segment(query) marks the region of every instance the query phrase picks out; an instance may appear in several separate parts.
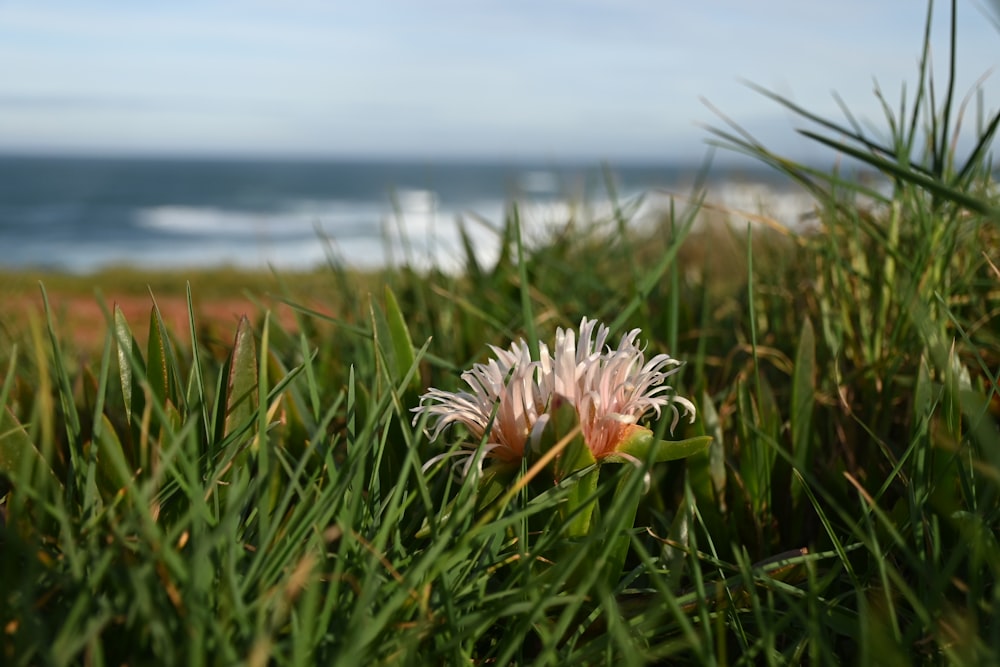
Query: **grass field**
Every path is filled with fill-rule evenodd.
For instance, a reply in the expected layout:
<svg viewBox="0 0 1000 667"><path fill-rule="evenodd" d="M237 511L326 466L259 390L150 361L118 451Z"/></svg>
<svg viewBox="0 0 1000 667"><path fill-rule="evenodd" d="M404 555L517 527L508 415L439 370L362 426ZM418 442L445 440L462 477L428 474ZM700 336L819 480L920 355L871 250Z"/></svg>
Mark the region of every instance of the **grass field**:
<svg viewBox="0 0 1000 667"><path fill-rule="evenodd" d="M547 241L525 246L513 207L499 230L503 253L487 266L469 248L460 274L399 268L359 275L336 268L285 276L220 271L181 276L114 271L87 277L5 275L0 333L0 657L5 664L344 664L995 664L1000 658L1000 429L1000 205L988 153L1000 116L983 116L969 154L951 152L959 105L952 92L934 101L923 68L913 97L898 111L887 107L888 143L791 107L819 129L811 136L891 180L889 195L867 190L843 172L819 170L776 156L731 124L712 131L717 142L771 164L815 194L818 226L801 234L760 224L694 225L697 206L681 206L653 230L632 227L628 213L585 227L570 221ZM506 469L461 475L440 454L478 448L472 431L457 426L431 441L428 415L413 411L428 388L457 391L461 372L520 339L533 354L586 316L608 324L611 344L636 327L647 358L664 352L686 363L668 382L698 413L670 433L670 409L645 422L655 441L709 443L681 461L651 450L624 463L589 456L575 428L580 415L552 404L541 450L526 451Z"/></svg>

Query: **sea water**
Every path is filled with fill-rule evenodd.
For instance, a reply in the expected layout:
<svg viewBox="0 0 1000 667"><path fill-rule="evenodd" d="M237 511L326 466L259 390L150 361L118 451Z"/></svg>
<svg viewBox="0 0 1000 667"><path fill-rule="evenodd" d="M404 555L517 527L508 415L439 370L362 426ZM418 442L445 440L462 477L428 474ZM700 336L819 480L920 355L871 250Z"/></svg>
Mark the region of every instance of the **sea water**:
<svg viewBox="0 0 1000 667"><path fill-rule="evenodd" d="M405 263L451 269L461 265L463 254L458 223L463 224L480 260L488 262L499 251L499 228L515 204L526 238L538 238L573 221L584 225L611 218L617 209L625 211L632 224L644 224L664 215L672 205L681 212L692 198L698 165L601 165L427 161L322 161L0 156L0 267L82 272L123 265L151 268L234 266L250 268L307 269L330 262L349 267L366 268ZM767 169L712 170L706 183L709 200L728 210L758 213L765 209L783 224L793 225L811 210L811 201Z"/></svg>

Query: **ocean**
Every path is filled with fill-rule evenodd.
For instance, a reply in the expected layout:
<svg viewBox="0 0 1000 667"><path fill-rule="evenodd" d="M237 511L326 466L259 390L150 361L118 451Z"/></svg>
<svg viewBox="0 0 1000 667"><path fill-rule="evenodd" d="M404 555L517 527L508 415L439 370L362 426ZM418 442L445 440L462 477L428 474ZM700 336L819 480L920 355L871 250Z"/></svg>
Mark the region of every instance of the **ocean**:
<svg viewBox="0 0 1000 667"><path fill-rule="evenodd" d="M516 202L526 238L537 238L573 219L587 223L612 215L609 178L617 201L640 224L662 214L677 194L679 211L686 205L698 165L572 165L395 161L291 161L136 158L26 157L0 157L0 269L37 268L74 273L89 272L113 265L162 269L221 266L305 270L329 261L360 269L398 263L455 268L461 255L457 221L463 219L481 259L488 261L499 250L497 232L512 202ZM808 199L767 169L743 167L737 170L712 170L708 183L710 200L728 207L756 212L765 207L778 219L791 224L811 207Z"/></svg>

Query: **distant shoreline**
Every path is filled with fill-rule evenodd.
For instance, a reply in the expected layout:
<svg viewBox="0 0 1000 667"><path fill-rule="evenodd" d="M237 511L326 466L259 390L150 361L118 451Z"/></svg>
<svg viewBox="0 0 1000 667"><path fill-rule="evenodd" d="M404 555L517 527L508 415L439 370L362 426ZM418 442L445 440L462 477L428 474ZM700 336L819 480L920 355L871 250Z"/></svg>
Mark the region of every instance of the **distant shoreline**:
<svg viewBox="0 0 1000 667"><path fill-rule="evenodd" d="M223 166L248 165L354 166L457 167L521 169L551 169L598 170L608 167L615 169L665 169L683 173L699 173L705 170L707 158L615 157L572 157L566 158L501 156L417 155L360 155L259 154L118 152L81 151L77 152L55 151L0 151L0 161L58 161L128 163L186 163ZM708 164L710 173L717 173L720 177L742 173L771 174L780 177L773 168L753 159L730 153L716 152ZM801 164L821 170L829 169L837 160L824 162L807 160Z"/></svg>

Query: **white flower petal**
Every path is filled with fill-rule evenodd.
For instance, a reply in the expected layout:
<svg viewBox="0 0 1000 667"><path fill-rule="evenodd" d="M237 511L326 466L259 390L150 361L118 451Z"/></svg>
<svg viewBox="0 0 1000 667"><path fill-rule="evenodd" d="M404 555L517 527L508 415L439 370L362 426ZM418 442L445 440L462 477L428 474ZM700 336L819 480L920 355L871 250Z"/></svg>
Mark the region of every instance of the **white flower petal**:
<svg viewBox="0 0 1000 667"><path fill-rule="evenodd" d="M644 349L637 344L640 330L634 329L623 335L616 349L607 345L609 329L595 320L582 318L578 331L557 328L553 350L543 343L539 345L539 359L532 359L527 341L514 341L508 349L489 346L495 357L482 364L477 364L460 375L471 391L449 392L437 389L427 390L415 411L414 425L423 414L430 418L429 437L436 438L452 424L463 424L476 442L464 447L469 457L464 467L467 475L473 467L480 471L486 456L515 462L524 455L526 443L531 438L537 439L548 417L546 411L553 395L560 393L576 407L585 441L597 459L614 452L625 428L650 413L659 417L663 408L669 406L672 414L671 431L675 428L683 411L693 422L696 412L694 404L688 399L673 395L673 389L664 383L667 378L680 370L682 362L665 354L657 354L646 361ZM487 443L478 457L472 454L485 437Z"/></svg>

